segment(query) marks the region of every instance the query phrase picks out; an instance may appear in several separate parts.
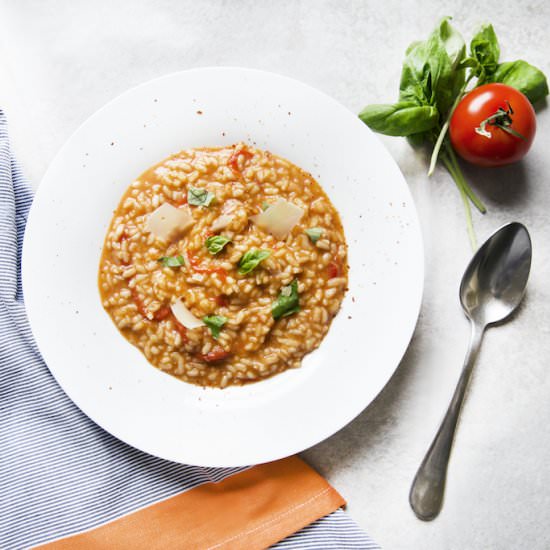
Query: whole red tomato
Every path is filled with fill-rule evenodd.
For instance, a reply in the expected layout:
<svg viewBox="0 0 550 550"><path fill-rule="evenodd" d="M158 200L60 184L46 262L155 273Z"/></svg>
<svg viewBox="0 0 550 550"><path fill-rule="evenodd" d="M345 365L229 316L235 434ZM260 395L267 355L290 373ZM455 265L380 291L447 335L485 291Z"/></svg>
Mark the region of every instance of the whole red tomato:
<svg viewBox="0 0 550 550"><path fill-rule="evenodd" d="M461 157L470 162L482 166L500 166L517 161L524 157L531 145L536 132L536 119L534 110L527 97L516 89L500 83L494 83L481 86L468 93L458 104L451 118L449 130L452 146Z"/></svg>

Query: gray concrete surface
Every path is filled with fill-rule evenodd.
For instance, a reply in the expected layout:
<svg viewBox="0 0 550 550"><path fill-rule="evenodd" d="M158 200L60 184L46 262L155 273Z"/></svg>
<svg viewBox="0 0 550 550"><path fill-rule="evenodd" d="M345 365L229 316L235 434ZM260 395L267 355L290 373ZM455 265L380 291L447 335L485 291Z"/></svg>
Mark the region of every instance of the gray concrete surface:
<svg viewBox="0 0 550 550"><path fill-rule="evenodd" d="M533 234L534 256L529 291L519 315L510 324L489 331L480 356L452 455L444 511L436 521L424 524L415 518L407 503L409 484L445 410L461 366L469 333L457 299L458 282L470 255L460 198L449 176L440 170L428 181L426 157L399 138L382 138L409 181L419 212L426 248L426 280L423 306L412 344L394 376L377 400L347 428L305 453L305 458L321 471L348 500L350 514L386 549L550 549L549 515L550 505L550 380L548 359L550 355L550 264L548 179L550 135L548 109L543 108L538 117L538 135L527 160L506 169L481 170L469 167L465 171L490 209L486 216L474 215L478 236L482 240L503 223L516 219L525 223ZM173 71L205 65L238 65L270 70L300 79L330 94L356 113L365 104L395 98L403 53L409 42L426 36L441 15L450 15L467 38L481 21L492 21L500 38L503 59L525 58L550 74L549 48L550 3L542 1L487 0L483 2L453 1L238 1L18 1L0 0L0 104L8 114L15 151L35 187L58 149L82 121L114 96L139 83Z"/></svg>

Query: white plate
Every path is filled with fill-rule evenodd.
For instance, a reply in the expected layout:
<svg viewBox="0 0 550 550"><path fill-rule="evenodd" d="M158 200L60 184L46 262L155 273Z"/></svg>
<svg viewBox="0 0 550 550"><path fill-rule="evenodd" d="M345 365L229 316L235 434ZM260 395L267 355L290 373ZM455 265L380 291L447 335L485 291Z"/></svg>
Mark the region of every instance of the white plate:
<svg viewBox="0 0 550 550"><path fill-rule="evenodd" d="M178 462L212 466L236 466L269 461L299 452L330 436L353 419L375 398L396 368L408 344L418 316L423 284L423 249L415 207L402 174L380 142L355 115L328 96L297 81L265 72L236 68L206 68L172 74L131 89L102 108L77 130L54 159L36 194L26 230L23 259L24 295L32 329L46 363L65 392L90 418L118 438L146 452ZM101 306L97 286L97 273L101 247L112 213L126 187L149 166L184 148L232 144L242 140L267 149L311 172L322 185L341 214L349 247L350 281L345 301L320 348L306 357L302 366L258 383L222 390L201 388L180 381L152 367L139 352L121 336Z"/></svg>

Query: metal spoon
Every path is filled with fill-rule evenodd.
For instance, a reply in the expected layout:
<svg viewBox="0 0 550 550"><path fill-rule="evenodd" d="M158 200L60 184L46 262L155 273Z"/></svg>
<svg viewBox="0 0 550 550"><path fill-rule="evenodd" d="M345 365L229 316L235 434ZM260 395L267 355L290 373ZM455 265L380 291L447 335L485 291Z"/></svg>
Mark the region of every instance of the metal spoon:
<svg viewBox="0 0 550 550"><path fill-rule="evenodd" d="M460 287L460 299L462 307L471 324L471 340L461 375L444 419L414 479L409 496L411 507L420 520L433 520L441 510L445 485L447 467L455 430L467 387L485 330L488 326L504 321L513 313L520 303L524 294L530 270L532 251L530 236L526 228L520 223L512 222L499 229L481 246L472 259L465 272Z"/></svg>

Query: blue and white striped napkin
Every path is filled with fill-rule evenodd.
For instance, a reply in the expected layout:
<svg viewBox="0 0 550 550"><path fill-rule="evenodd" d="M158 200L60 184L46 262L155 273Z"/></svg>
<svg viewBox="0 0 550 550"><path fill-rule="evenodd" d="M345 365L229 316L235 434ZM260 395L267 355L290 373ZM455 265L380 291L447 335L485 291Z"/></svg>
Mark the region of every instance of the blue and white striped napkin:
<svg viewBox="0 0 550 550"><path fill-rule="evenodd" d="M96 425L75 406L56 383L42 359L32 336L24 308L20 274L21 248L27 215L32 202L32 194L10 150L5 116L0 109L0 468L0 547L4 550L25 548L92 528L140 508L205 483L218 481L241 470L206 468L176 464L150 456L116 439ZM337 510L276 544L273 548L358 549L379 548L342 510Z"/></svg>

